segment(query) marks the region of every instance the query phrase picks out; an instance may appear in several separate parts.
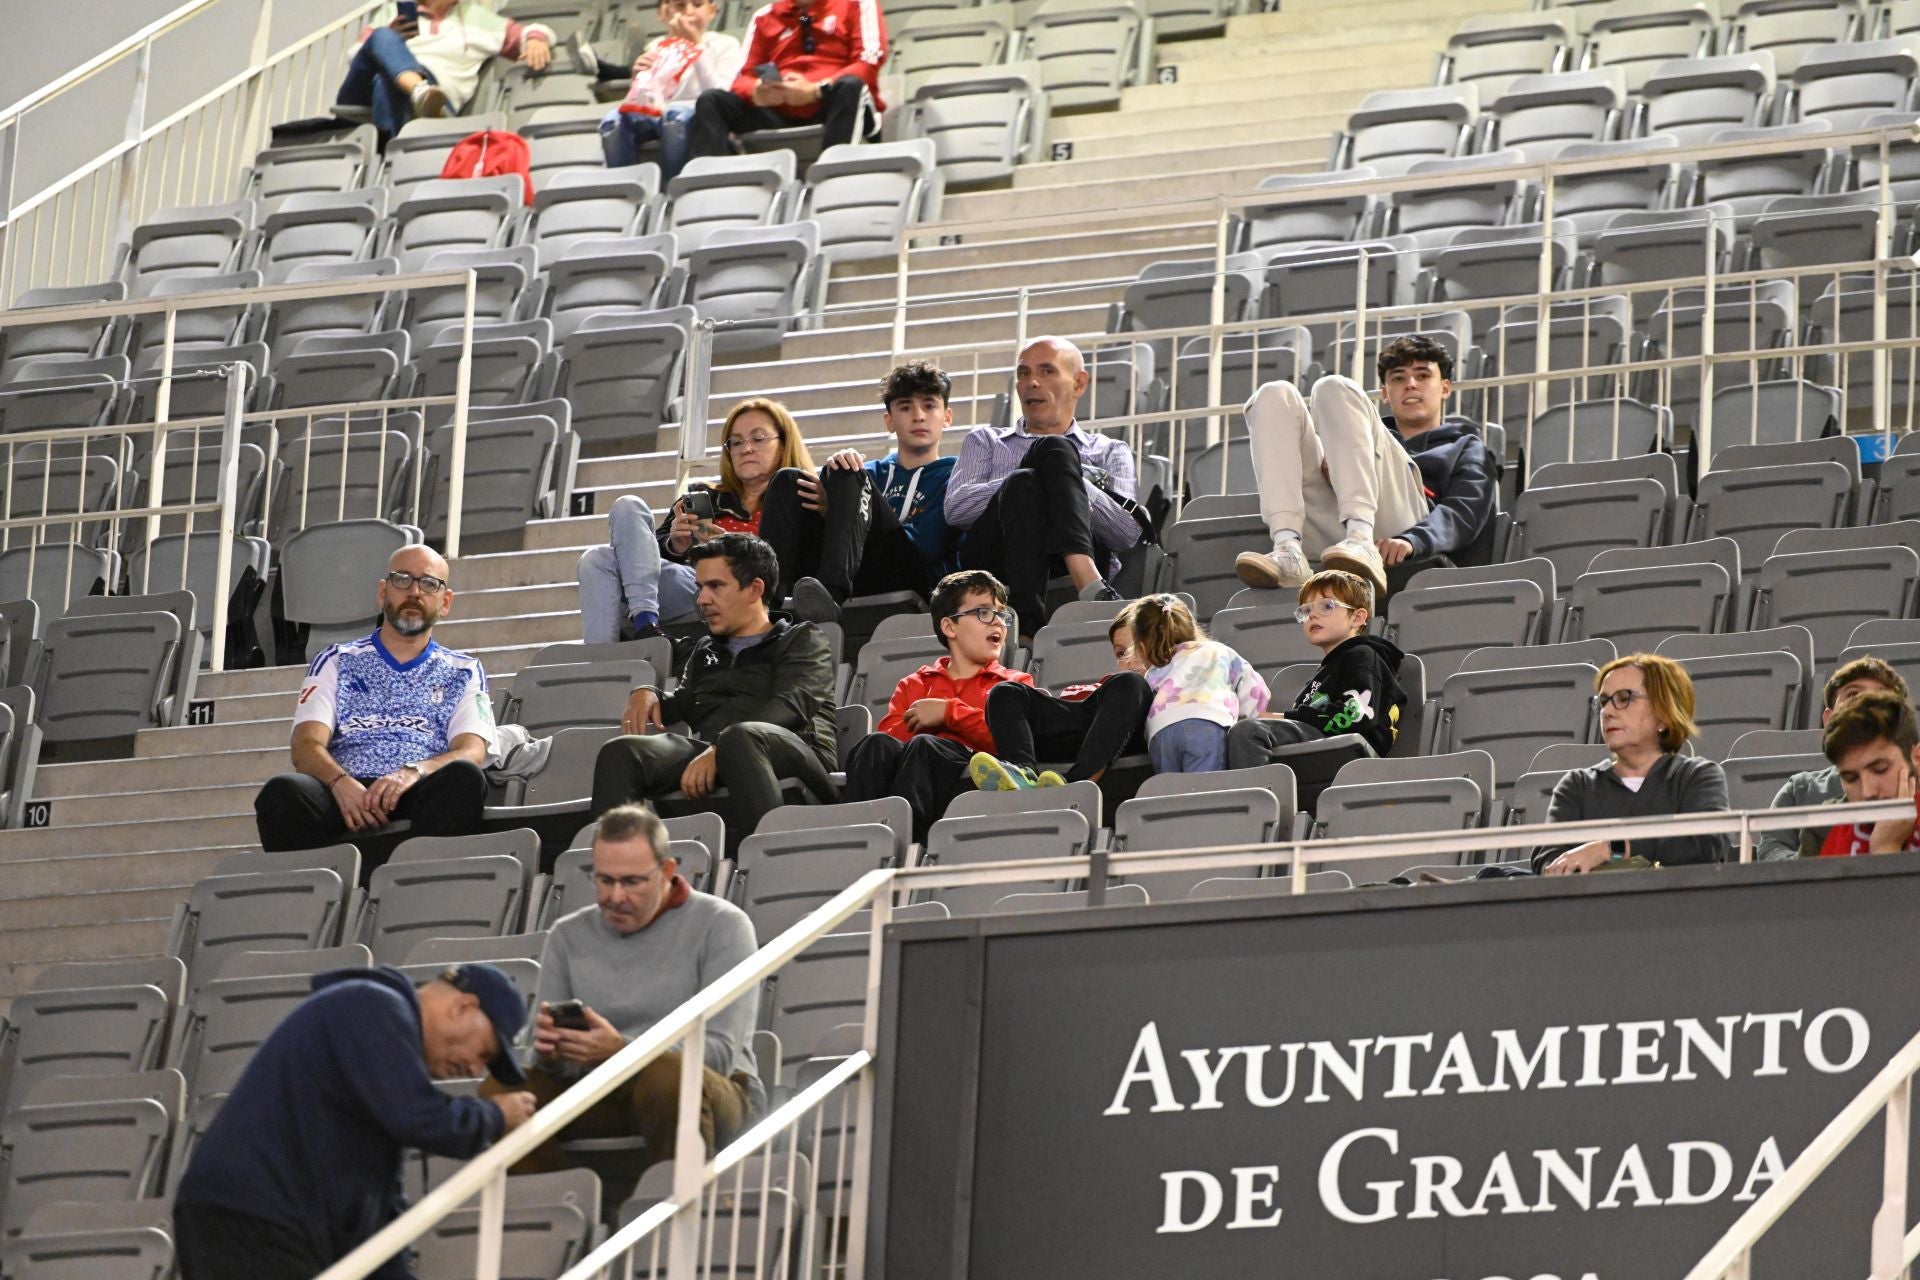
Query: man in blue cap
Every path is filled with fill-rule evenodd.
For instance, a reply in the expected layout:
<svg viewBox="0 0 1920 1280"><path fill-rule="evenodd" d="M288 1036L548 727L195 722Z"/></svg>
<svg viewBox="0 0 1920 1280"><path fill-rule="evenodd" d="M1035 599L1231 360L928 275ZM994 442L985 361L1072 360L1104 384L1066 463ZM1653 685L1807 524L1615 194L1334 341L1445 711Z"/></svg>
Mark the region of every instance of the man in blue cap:
<svg viewBox="0 0 1920 1280"><path fill-rule="evenodd" d="M526 1003L506 974L486 964L451 967L420 989L390 967L335 971L315 976L314 991L262 1043L198 1144L175 1193L175 1242L181 1280L309 1280L392 1221L405 1207L399 1178L405 1148L461 1158L473 1156L533 1115L535 1095L519 1090L484 1099L451 1096L432 1082L490 1074L504 1085L525 1084L511 1045L525 1023ZM373 1274L381 1280L406 1280L411 1274L405 1250Z"/></svg>

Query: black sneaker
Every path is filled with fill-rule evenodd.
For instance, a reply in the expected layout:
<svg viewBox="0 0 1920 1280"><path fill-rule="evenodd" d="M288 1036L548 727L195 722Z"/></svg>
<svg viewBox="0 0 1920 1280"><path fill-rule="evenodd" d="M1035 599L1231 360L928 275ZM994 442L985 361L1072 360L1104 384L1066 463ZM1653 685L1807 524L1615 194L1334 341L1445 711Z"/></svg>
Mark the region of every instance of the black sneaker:
<svg viewBox="0 0 1920 1280"><path fill-rule="evenodd" d="M1104 578L1100 578L1080 592L1078 598L1083 601L1119 602L1127 598L1120 593Z"/></svg>
<svg viewBox="0 0 1920 1280"><path fill-rule="evenodd" d="M803 577L794 583L791 598L791 612L796 619L819 624L840 621L840 606L826 586L814 577Z"/></svg>

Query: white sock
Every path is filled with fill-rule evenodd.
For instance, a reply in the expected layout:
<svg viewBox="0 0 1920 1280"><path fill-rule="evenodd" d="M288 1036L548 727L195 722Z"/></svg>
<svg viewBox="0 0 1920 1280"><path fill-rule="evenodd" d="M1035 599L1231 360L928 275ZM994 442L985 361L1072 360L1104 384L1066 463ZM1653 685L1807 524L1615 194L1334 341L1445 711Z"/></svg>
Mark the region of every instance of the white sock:
<svg viewBox="0 0 1920 1280"><path fill-rule="evenodd" d="M1273 542L1276 549L1282 548L1288 544L1299 545L1301 541L1301 535L1299 530L1288 528L1284 528L1273 531Z"/></svg>
<svg viewBox="0 0 1920 1280"><path fill-rule="evenodd" d="M1346 534L1349 539L1370 543L1374 540L1373 525L1371 520L1349 519L1344 522Z"/></svg>

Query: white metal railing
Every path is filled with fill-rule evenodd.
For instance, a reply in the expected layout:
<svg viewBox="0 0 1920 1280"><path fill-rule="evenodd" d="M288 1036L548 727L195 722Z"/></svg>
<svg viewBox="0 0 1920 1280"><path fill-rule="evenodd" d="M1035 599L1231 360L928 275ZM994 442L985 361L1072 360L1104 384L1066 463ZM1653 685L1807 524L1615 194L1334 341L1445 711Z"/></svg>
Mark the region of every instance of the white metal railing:
<svg viewBox="0 0 1920 1280"><path fill-rule="evenodd" d="M683 1156L674 1163L672 1193L641 1213L563 1275L562 1280L617 1274L690 1280L717 1259L739 1258L742 1239L773 1219L797 1213L796 1249L749 1273L764 1277L811 1275L787 1264L823 1239L845 1241L834 1259L844 1280L864 1277L883 933L897 905L921 892L953 887L1087 882L1093 893L1110 879L1169 872L1253 870L1284 863L1292 894L1307 892L1307 864L1333 868L1397 853L1409 860L1490 853L1545 844L1567 845L1600 839L1726 834L1738 863L1753 861L1755 832L1911 816L1910 799L1807 808L1688 814L1659 818L1486 828L1419 835L1283 841L1167 852L1104 852L943 868L935 865L877 869L866 874L646 1031L328 1270L318 1280L361 1280L479 1196L475 1280L499 1280L509 1169L662 1055L679 1052L681 1083L676 1148L681 1153L700 1151L700 1071L708 1022L863 910L869 911L867 977L860 1045L731 1143L704 1160ZM754 1205L742 1168L762 1152L806 1154L808 1131L816 1154L832 1121L843 1152L850 1108L853 1152L835 1169L845 1196L820 1205L818 1176L808 1176L805 1194L797 1194L792 1178L774 1198L776 1158L757 1164L762 1199ZM734 1174L732 1210L722 1203L729 1173Z"/></svg>

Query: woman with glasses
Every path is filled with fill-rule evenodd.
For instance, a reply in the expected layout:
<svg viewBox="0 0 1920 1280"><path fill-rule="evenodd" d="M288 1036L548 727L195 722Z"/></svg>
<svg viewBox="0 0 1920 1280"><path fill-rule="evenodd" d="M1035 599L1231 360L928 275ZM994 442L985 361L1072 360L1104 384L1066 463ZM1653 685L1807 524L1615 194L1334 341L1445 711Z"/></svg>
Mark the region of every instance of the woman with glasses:
<svg viewBox="0 0 1920 1280"><path fill-rule="evenodd" d="M1549 802L1549 823L1670 816L1690 812L1726 811L1729 807L1726 779L1719 763L1679 753L1682 746L1696 734L1693 687L1683 667L1666 657L1642 653L1619 657L1602 668L1596 683L1600 731L1610 756L1608 763L1568 772L1556 786ZM1665 865L1721 861L1727 857L1728 841L1724 834L1636 839L1607 839L1541 848L1533 857L1535 869L1547 874L1579 874L1632 858Z"/></svg>
<svg viewBox="0 0 1920 1280"><path fill-rule="evenodd" d="M618 497L609 513L610 544L583 552L578 568L583 639L588 643L611 643L627 636L641 638L662 634L660 624L694 618L697 589L688 557L693 547L723 533L758 533L764 499L771 479L782 468L814 469L812 458L789 411L777 400L755 397L736 404L726 420L718 484L692 483L656 529L654 512L642 498L630 495Z"/></svg>

